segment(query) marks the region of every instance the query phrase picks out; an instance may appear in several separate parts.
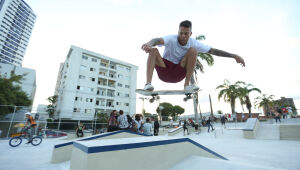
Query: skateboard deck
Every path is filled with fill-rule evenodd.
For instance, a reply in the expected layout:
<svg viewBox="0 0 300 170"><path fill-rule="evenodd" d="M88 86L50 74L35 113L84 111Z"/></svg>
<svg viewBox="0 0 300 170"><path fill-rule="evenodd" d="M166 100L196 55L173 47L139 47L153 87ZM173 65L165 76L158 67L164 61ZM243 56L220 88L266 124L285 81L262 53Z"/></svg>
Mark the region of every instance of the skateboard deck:
<svg viewBox="0 0 300 170"><path fill-rule="evenodd" d="M188 90L190 91L184 90L165 90L153 91L149 91L142 89L136 89L136 93L138 93L145 96L149 96L166 95L182 95L193 94L199 91L200 91L200 89L198 90Z"/></svg>

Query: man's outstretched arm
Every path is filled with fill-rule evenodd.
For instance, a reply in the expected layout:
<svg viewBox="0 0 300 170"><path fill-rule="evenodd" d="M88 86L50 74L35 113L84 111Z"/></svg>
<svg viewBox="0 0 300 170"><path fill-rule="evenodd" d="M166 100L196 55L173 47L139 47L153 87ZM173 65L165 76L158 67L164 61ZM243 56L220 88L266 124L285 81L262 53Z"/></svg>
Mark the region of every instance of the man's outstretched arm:
<svg viewBox="0 0 300 170"><path fill-rule="evenodd" d="M243 67L245 66L245 62L244 62L243 58L235 54L233 54L220 50L212 48L207 52L210 54L223 57L234 58L238 64L239 62Z"/></svg>
<svg viewBox="0 0 300 170"><path fill-rule="evenodd" d="M147 53L149 53L152 47L156 46L157 45L162 45L164 44L164 40L161 38L155 38L146 43L142 45L142 49Z"/></svg>

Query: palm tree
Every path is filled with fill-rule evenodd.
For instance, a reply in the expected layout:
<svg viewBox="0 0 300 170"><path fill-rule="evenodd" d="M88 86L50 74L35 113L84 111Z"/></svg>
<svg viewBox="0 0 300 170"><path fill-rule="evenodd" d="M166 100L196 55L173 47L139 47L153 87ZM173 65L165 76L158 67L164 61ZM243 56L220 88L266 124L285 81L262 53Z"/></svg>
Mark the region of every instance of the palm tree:
<svg viewBox="0 0 300 170"><path fill-rule="evenodd" d="M223 84L218 86L216 89L220 89L218 96L219 101L223 96L225 102L226 102L230 103L231 107L232 114L235 115L235 101L239 96L238 85L236 84L230 84L230 82L226 79L225 79Z"/></svg>
<svg viewBox="0 0 300 170"><path fill-rule="evenodd" d="M250 92L256 91L260 93L261 93L261 90L257 88L255 88L252 84L248 84L242 81L238 81L235 83L241 87L238 88L239 94L239 98L242 106L243 112L244 110L243 105L245 104L249 112L249 116L252 117L252 113L251 110L252 106L251 101L249 96ZM242 85L244 86L241 86Z"/></svg>
<svg viewBox="0 0 300 170"><path fill-rule="evenodd" d="M262 94L264 95L255 98L255 103L254 103L256 107L261 108L263 108L264 114L265 114L270 111L270 106L271 108L274 103L273 99L274 97L274 95L269 95L269 96L266 94Z"/></svg>
<svg viewBox="0 0 300 170"><path fill-rule="evenodd" d="M200 59L206 62L208 66L212 66L214 64L214 60L213 56L208 53L198 53L198 57L196 61L196 66L195 64L194 72L195 76L193 76L191 82L194 83L198 84L198 80L197 78L198 72L204 73L204 67L202 63L201 64ZM203 35L198 35L197 37L196 35L196 40L202 41L200 40L205 40L205 36ZM200 104L198 102L198 93L196 93L195 96L196 101L195 101L199 107L199 111L200 109ZM202 115L200 110L200 118L202 121Z"/></svg>

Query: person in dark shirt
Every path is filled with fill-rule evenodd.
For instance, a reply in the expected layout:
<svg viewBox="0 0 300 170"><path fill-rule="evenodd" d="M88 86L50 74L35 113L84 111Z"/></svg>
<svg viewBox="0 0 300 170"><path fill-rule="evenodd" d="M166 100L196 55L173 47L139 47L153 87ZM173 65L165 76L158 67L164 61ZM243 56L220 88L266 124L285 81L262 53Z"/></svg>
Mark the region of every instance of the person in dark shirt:
<svg viewBox="0 0 300 170"><path fill-rule="evenodd" d="M211 123L211 119L210 116L206 122L206 124L208 128L208 134L210 130L211 127L213 132L214 129L213 126Z"/></svg>
<svg viewBox="0 0 300 170"><path fill-rule="evenodd" d="M159 130L159 126L160 126L158 121L159 120L155 119L154 126L154 136L158 136Z"/></svg>

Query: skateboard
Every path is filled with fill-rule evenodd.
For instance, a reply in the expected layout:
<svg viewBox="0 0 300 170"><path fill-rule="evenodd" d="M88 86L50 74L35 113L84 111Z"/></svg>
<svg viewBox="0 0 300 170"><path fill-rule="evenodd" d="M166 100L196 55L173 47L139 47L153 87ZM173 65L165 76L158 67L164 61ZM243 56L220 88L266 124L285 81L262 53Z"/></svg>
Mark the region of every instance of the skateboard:
<svg viewBox="0 0 300 170"><path fill-rule="evenodd" d="M196 90L165 90L153 91L149 91L142 89L136 89L136 93L138 93L145 96L152 96L152 98L148 101L151 103L153 103L155 99L156 100L160 99L159 95L185 95L184 99L183 99L185 102L192 98L194 94L201 90L200 89Z"/></svg>

